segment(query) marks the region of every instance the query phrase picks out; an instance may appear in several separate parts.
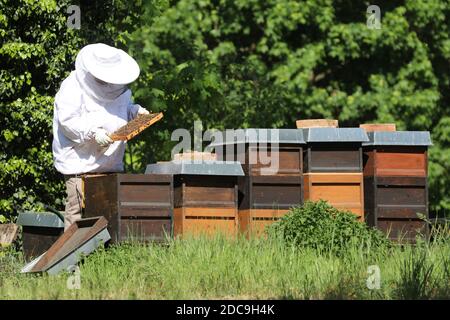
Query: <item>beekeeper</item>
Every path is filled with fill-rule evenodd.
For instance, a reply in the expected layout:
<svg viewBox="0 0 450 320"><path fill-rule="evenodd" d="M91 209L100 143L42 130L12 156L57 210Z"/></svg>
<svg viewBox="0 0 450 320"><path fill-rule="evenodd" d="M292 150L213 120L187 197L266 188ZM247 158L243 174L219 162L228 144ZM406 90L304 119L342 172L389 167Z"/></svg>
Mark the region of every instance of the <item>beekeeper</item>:
<svg viewBox="0 0 450 320"><path fill-rule="evenodd" d="M80 175L88 173L107 173L123 171L123 160L125 149L125 142L119 141L114 142L109 135L139 114L148 114L147 110L131 101L131 91L126 86L136 80L140 72L137 62L130 56L122 50L100 43L84 46L76 56L75 69L63 82L55 97L53 125L53 155L55 168L64 175L67 194L65 210L65 225L66 229L75 221L81 218L82 195L82 180Z"/></svg>

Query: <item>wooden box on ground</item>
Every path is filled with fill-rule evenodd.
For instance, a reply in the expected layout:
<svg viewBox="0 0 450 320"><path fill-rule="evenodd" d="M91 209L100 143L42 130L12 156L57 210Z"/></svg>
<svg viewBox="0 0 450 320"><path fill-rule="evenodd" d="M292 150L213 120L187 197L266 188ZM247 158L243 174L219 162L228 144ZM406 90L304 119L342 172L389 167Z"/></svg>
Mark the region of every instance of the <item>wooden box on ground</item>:
<svg viewBox="0 0 450 320"><path fill-rule="evenodd" d="M95 218L82 219L74 222L45 253L28 264L22 269L22 273L31 272L46 272L52 275L56 274L62 271L69 271L73 269L81 259L90 254L100 246L105 244L110 238L107 228L108 221L103 217L93 217Z"/></svg>
<svg viewBox="0 0 450 320"><path fill-rule="evenodd" d="M307 145L304 150L304 165L303 172L307 173L320 172L328 172L332 173L345 172L362 172L362 143L368 141L367 135L363 129L357 128L311 128L303 130Z"/></svg>
<svg viewBox="0 0 450 320"><path fill-rule="evenodd" d="M173 174L174 184L174 236L182 236L213 235L220 233L230 236L236 236L238 223L238 196L237 177L244 175L240 163L226 163L219 161L208 162L174 161L175 162L160 163L148 165L146 172L154 175L163 174Z"/></svg>
<svg viewBox="0 0 450 320"><path fill-rule="evenodd" d="M363 173L306 173L304 176L304 200L317 201L322 199L328 201L330 204L338 209L351 211L359 217L362 222L364 219L364 198L363 177Z"/></svg>
<svg viewBox="0 0 450 320"><path fill-rule="evenodd" d="M301 175L303 170L303 162L302 155L304 142L302 130L294 129L238 129L218 133L216 139L209 147L214 149L217 155L218 160L229 161L236 161L241 162L245 175L278 175L282 176L289 175Z"/></svg>
<svg viewBox="0 0 450 320"><path fill-rule="evenodd" d="M19 214L16 224L22 226L22 231L23 251L25 260L28 261L39 256L48 250L56 241L64 231L64 222L56 214L49 212L23 212Z"/></svg>
<svg viewBox="0 0 450 320"><path fill-rule="evenodd" d="M408 241L414 241L417 235L428 236L428 226L418 215L428 218L427 156L427 149L431 144L429 132L414 132L400 131L398 132L368 132L370 142L364 144L364 167L366 220L369 225L376 227L389 234L390 238Z"/></svg>
<svg viewBox="0 0 450 320"><path fill-rule="evenodd" d="M250 235L259 235L263 234L265 227L278 220L288 212L291 207L303 204L302 184L303 182L302 176L246 176L239 178L239 228L241 232Z"/></svg>
<svg viewBox="0 0 450 320"><path fill-rule="evenodd" d="M84 176L84 183L85 211L83 217L104 216L108 221L108 228L112 242L131 241L161 241L172 234L173 198L173 178L169 175L131 174L110 174L102 175Z"/></svg>

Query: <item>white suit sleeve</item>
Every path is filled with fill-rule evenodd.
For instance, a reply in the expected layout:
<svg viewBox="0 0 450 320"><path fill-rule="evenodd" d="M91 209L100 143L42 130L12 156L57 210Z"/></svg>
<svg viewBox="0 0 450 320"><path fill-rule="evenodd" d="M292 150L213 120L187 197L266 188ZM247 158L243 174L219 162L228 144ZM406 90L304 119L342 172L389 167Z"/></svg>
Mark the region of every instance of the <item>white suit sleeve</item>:
<svg viewBox="0 0 450 320"><path fill-rule="evenodd" d="M65 136L76 143L81 143L93 139L96 127L92 116L88 117L82 111L82 103L81 92L79 88L69 81L72 79L67 79L62 85L55 98L55 107L60 128Z"/></svg>
<svg viewBox="0 0 450 320"><path fill-rule="evenodd" d="M146 109L142 107L138 104L135 104L130 101L128 109L128 121L130 121L134 119L141 110L143 111L146 110Z"/></svg>

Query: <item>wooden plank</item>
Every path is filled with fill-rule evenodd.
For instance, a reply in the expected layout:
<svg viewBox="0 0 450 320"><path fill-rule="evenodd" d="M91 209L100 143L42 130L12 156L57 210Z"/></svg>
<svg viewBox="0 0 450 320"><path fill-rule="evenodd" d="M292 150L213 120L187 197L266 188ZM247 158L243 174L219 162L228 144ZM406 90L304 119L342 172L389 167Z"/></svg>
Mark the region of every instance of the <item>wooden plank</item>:
<svg viewBox="0 0 450 320"><path fill-rule="evenodd" d="M160 120L163 116L162 112L158 113L154 113L150 114L139 115L134 119L129 122L124 126L120 128L110 135L110 136L113 141L127 141L131 139L153 124Z"/></svg>
<svg viewBox="0 0 450 320"><path fill-rule="evenodd" d="M213 161L217 160L217 155L213 153L192 151L194 152L185 152L180 154L175 154L173 160L177 161L188 160L198 160L209 161Z"/></svg>
<svg viewBox="0 0 450 320"><path fill-rule="evenodd" d="M312 201L325 200L335 207L342 210L348 210L354 213L362 220L364 219L364 198L363 177L362 173L308 173L304 175L305 201L308 200Z"/></svg>
<svg viewBox="0 0 450 320"><path fill-rule="evenodd" d="M389 234L389 238L393 240L414 240L417 235L427 235L426 226L426 222L419 220L388 220L380 219L378 222L378 228L384 232L384 233Z"/></svg>
<svg viewBox="0 0 450 320"><path fill-rule="evenodd" d="M103 217L99 217L97 218L92 218L79 220L72 224L54 244L50 248L31 270L33 272L40 272L45 271L67 255L74 251L80 246L98 233L108 225L108 221Z"/></svg>
<svg viewBox="0 0 450 320"><path fill-rule="evenodd" d="M394 123L375 123L371 124L360 124L360 128L362 128L366 130L367 132L382 131L390 131L388 132L396 131L396 124Z"/></svg>
<svg viewBox="0 0 450 320"><path fill-rule="evenodd" d="M277 221L286 214L290 210L286 209L282 210L262 209L250 209L246 210L239 210L239 231L244 234L248 236L254 236L258 237L263 235L264 231L267 226L272 224Z"/></svg>
<svg viewBox="0 0 450 320"><path fill-rule="evenodd" d="M165 240L166 236L172 236L172 222L170 218L168 219L125 219L121 218L121 241L160 241Z"/></svg>
<svg viewBox="0 0 450 320"><path fill-rule="evenodd" d="M11 224L0 224L0 246L8 246L12 244L16 239L18 234L18 226L15 224L9 223Z"/></svg>
<svg viewBox="0 0 450 320"><path fill-rule="evenodd" d="M237 209L215 208L176 208L174 211L174 235L183 237L188 236L197 236L202 234L211 236L219 232L234 237L237 233L238 220Z"/></svg>
<svg viewBox="0 0 450 320"><path fill-rule="evenodd" d="M315 143L308 145L304 161L304 173L315 172L362 172L362 165L363 161L362 156L362 152L360 144L350 143L336 143L332 144L328 143Z"/></svg>
<svg viewBox="0 0 450 320"><path fill-rule="evenodd" d="M255 147L249 146L246 151L245 160L243 164L244 172L248 175L301 175L303 170L303 152L301 146L286 144L280 144L277 148L269 146L264 147L260 146ZM272 161L269 163L265 163L263 164L261 160L268 161ZM255 163L249 163L251 162L257 162Z"/></svg>
<svg viewBox="0 0 450 320"><path fill-rule="evenodd" d="M296 123L297 128L309 128L322 127L326 127L337 128L338 126L338 120L330 119L308 119L306 120L297 120Z"/></svg>
<svg viewBox="0 0 450 320"><path fill-rule="evenodd" d="M427 162L426 151L422 148L392 147L390 148L377 148L375 164L375 175L380 176L402 176L425 177L427 176Z"/></svg>

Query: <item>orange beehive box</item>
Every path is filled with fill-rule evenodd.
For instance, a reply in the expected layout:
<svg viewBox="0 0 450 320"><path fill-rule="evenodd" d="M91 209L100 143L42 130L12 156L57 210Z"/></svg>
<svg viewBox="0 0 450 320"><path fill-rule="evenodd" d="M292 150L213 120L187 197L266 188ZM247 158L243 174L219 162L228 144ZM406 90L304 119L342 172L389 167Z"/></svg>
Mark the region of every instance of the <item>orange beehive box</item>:
<svg viewBox="0 0 450 320"><path fill-rule="evenodd" d="M351 211L359 217L362 222L364 219L364 201L363 178L363 173L304 173L304 200L317 201L321 199L327 201L333 206L339 209Z"/></svg>

